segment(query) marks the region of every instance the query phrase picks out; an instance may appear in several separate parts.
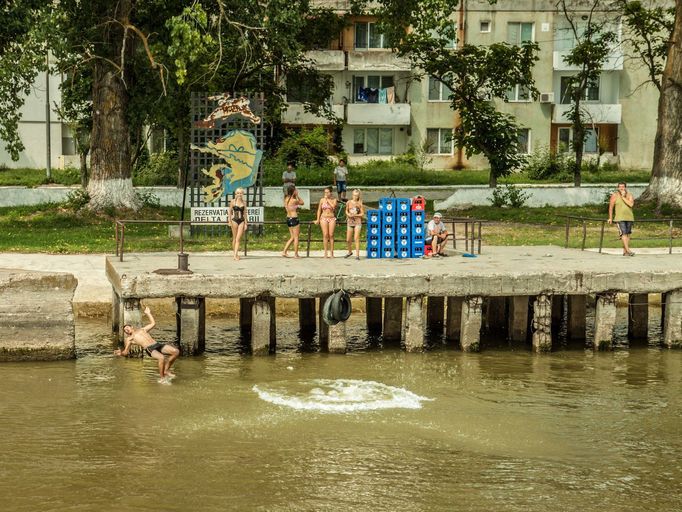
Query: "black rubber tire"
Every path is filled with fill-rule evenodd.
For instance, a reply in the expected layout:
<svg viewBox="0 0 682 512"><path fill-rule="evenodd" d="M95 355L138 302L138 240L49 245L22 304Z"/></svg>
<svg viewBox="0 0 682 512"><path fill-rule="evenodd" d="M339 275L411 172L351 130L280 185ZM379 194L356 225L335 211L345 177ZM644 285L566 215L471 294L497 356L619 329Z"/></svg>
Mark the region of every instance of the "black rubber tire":
<svg viewBox="0 0 682 512"><path fill-rule="evenodd" d="M328 325L336 325L340 320L336 320L332 314L332 304L336 295L337 294L331 294L326 300L323 306L322 314L322 318L324 322Z"/></svg>
<svg viewBox="0 0 682 512"><path fill-rule="evenodd" d="M332 299L330 313L337 322L344 322L348 320L352 311L352 306L349 294L343 290L340 290L332 295Z"/></svg>

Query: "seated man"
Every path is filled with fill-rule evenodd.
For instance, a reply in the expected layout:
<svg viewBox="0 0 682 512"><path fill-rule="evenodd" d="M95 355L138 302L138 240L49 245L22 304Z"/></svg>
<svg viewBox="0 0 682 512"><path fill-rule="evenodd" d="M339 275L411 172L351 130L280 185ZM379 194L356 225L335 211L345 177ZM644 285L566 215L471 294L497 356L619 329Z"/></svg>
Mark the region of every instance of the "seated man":
<svg viewBox="0 0 682 512"><path fill-rule="evenodd" d="M428 222L427 229L427 236L425 243L432 246L433 251L431 255L435 257L442 256L447 256L445 253L445 246L448 233L444 225L441 221L442 217L442 213L436 212L433 216L432 220Z"/></svg>
<svg viewBox="0 0 682 512"><path fill-rule="evenodd" d="M125 345L123 350L118 349L113 353L118 356L127 356L131 345L134 344L141 346L147 354L157 360L160 377L159 382L166 383L176 375L169 370L179 355L179 350L171 345L156 342L150 335L149 331L155 327L155 321L148 306L144 311L148 318L150 323L143 327L137 329L128 324L124 325L125 341Z"/></svg>

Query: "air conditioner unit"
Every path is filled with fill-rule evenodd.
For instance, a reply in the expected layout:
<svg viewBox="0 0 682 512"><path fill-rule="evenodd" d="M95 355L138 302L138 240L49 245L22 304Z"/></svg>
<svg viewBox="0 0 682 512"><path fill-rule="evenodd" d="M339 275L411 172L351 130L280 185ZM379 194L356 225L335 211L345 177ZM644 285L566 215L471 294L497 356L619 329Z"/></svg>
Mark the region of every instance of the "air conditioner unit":
<svg viewBox="0 0 682 512"><path fill-rule="evenodd" d="M554 92L546 92L540 94L540 103L554 103Z"/></svg>

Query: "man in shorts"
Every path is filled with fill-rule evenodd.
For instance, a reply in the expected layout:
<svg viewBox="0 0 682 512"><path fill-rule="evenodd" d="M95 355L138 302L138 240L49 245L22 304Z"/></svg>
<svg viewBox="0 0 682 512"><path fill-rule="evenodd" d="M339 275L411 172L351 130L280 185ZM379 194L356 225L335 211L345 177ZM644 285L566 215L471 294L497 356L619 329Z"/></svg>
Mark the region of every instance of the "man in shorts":
<svg viewBox="0 0 682 512"><path fill-rule="evenodd" d="M344 159L340 159L338 166L334 170L334 183L337 188L337 191L339 195L339 199L344 202L346 201L347 180L348 168L346 167L346 163Z"/></svg>
<svg viewBox="0 0 682 512"><path fill-rule="evenodd" d="M626 183L622 182L618 184L617 191L612 194L609 202L608 223L616 222L618 227L621 241L623 245L623 256L633 256L636 254L631 251L629 245L634 219L633 209L634 205L634 198L630 192L626 189Z"/></svg>
<svg viewBox="0 0 682 512"><path fill-rule="evenodd" d="M285 197L290 186L295 186L295 184L297 177L294 165L288 162L286 171L284 171L282 175L283 185L283 191Z"/></svg>
<svg viewBox="0 0 682 512"><path fill-rule="evenodd" d="M445 253L445 247L448 234L442 221L442 214L438 212L435 212L432 219L427 225L427 236L425 243L432 246L432 256L435 257L443 256L442 257L448 256ZM428 258L431 256L424 256Z"/></svg>
<svg viewBox="0 0 682 512"><path fill-rule="evenodd" d="M171 345L156 342L150 335L149 331L155 327L155 321L148 306L144 311L149 319L149 324L140 328L134 328L129 324L124 325L123 329L125 334L125 345L123 350L118 349L113 353L118 356L128 356L131 344L135 344L143 348L147 354L158 361L158 366L160 378L159 382L164 383L168 383L171 378L175 377L174 373L169 370L179 355L179 350Z"/></svg>

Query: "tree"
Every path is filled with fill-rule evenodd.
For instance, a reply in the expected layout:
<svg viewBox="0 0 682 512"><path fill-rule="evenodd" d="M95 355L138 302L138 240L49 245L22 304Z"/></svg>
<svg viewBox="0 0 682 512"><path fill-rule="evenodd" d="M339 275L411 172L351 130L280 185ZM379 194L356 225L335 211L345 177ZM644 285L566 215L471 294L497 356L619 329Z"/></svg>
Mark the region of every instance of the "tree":
<svg viewBox="0 0 682 512"><path fill-rule="evenodd" d="M379 17L381 30L398 54L409 59L416 68L423 70L424 75L433 77L449 87L451 107L458 112L461 121L454 133L455 143L466 151L467 157L477 154L485 155L491 165L490 187L496 186L497 178L506 175L526 161L518 149L519 129L513 117L496 110L494 100L506 101L507 91L518 84L526 88L533 97L538 95L532 75L532 68L537 58L538 46L531 42L515 45L497 43L487 46L460 44L456 50L451 43L457 36L454 20L448 13L456 13L460 0L378 0L379 7L371 12ZM355 2L354 12L367 8L366 2Z"/></svg>
<svg viewBox="0 0 682 512"><path fill-rule="evenodd" d="M567 113L572 124L573 132L572 148L575 154L574 169L574 185L578 188L581 184L581 174L584 146L587 135L586 115L581 106L582 101L587 98L589 89L598 84L602 68L617 41L617 34L611 28L608 21L603 18L599 19L595 18L595 12L600 6L600 0L592 0L588 15L583 11L571 10L567 5L570 0L559 0L558 5L569 25L571 34L577 44L563 58L567 64L578 67L578 72L567 78L566 93L571 100L571 105Z"/></svg>

